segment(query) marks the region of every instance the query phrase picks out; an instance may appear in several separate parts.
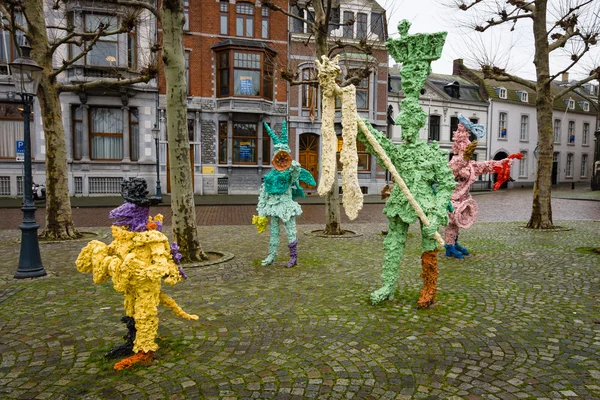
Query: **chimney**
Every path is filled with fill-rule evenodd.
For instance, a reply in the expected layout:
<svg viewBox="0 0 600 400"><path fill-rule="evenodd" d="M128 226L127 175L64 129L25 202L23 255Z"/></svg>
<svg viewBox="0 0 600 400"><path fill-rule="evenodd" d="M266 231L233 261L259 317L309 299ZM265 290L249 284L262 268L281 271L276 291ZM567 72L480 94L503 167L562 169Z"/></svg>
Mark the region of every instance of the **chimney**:
<svg viewBox="0 0 600 400"><path fill-rule="evenodd" d="M568 72L563 72L562 75L562 82L564 83L568 83L569 81L569 76Z"/></svg>
<svg viewBox="0 0 600 400"><path fill-rule="evenodd" d="M457 60L453 60L453 75L461 75L461 71L464 66L463 59L455 59Z"/></svg>

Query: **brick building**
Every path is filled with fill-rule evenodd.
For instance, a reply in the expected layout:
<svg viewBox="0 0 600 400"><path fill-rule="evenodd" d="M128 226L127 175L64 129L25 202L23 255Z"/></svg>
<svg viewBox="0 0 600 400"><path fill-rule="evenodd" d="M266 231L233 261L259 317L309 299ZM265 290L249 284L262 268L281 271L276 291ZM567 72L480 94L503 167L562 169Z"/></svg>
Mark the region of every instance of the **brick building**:
<svg viewBox="0 0 600 400"><path fill-rule="evenodd" d="M233 194L258 193L262 178L271 168L272 147L271 140L263 126L264 121L278 132L287 114L287 82L281 79L277 71L280 64L285 62L288 50L287 17L261 6L260 1L212 0L183 0L187 19L184 29L184 41L188 95L188 127L195 193L206 194L226 193ZM160 101L159 126L161 130L161 169L166 185L166 192L170 192L169 167L164 119L165 95L165 84L163 78L159 83ZM288 2L281 0L274 3L285 8Z"/></svg>
<svg viewBox="0 0 600 400"><path fill-rule="evenodd" d="M347 47L335 53L340 55L340 65L343 71L341 78L353 69L368 66L372 69L372 73L357 86L357 108L361 117L368 119L373 126L383 132L387 132L387 121L388 54L384 45L387 35L385 11L376 1L371 0L335 1L336 6L332 11L329 33L330 37L329 43L332 47L336 40L352 45L358 45L362 39L372 46L372 54L366 55L351 47ZM291 87L289 97L289 118L290 144L294 158L298 160L302 166L311 172L317 182L319 177L319 161L321 152L320 91L307 85L300 85ZM314 41L305 24L298 20L290 19L290 46L289 67L298 72L299 80L310 80L316 77ZM385 184L385 171L376 165L375 158L365 151L364 145L358 143L359 157L359 183L364 193L378 193ZM297 2L301 7L291 7L291 12L309 20L313 17L311 8L302 6L305 2ZM335 127L341 144L341 114L337 111Z"/></svg>

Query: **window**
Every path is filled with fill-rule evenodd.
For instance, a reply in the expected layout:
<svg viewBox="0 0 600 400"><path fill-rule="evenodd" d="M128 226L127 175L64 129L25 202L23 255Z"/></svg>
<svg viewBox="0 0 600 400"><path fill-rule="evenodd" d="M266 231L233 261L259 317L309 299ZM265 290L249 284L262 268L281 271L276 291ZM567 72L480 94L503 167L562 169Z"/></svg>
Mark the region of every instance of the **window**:
<svg viewBox="0 0 600 400"><path fill-rule="evenodd" d="M295 18L292 18L292 31L295 33L304 33L304 22ZM293 7L292 5L292 14L301 18L304 18L304 10L299 7L298 5L294 5Z"/></svg>
<svg viewBox="0 0 600 400"><path fill-rule="evenodd" d="M371 16L371 32L376 35L377 35L380 41L381 41L385 40L384 29L384 21L383 14L379 13L372 13Z"/></svg>
<svg viewBox="0 0 600 400"><path fill-rule="evenodd" d="M499 99L507 99L507 92L506 88L501 87L497 89Z"/></svg>
<svg viewBox="0 0 600 400"><path fill-rule="evenodd" d="M189 14L189 0L183 0L183 7L184 7L183 11L185 20L184 22L183 29L184 31L188 31L189 29L189 19L190 21Z"/></svg>
<svg viewBox="0 0 600 400"><path fill-rule="evenodd" d="M228 35L229 33L228 25L229 15L228 13L229 9L229 1L227 0L221 0L220 3L220 34L224 35Z"/></svg>
<svg viewBox="0 0 600 400"><path fill-rule="evenodd" d="M217 53L217 68L218 74L217 78L218 92L218 96L261 96L272 101L273 95L273 79L274 65L272 56L266 53L245 52L233 50Z"/></svg>
<svg viewBox="0 0 600 400"><path fill-rule="evenodd" d="M358 110L365 110L369 109L369 77L362 79L356 86L355 84L356 90L356 104Z"/></svg>
<svg viewBox="0 0 600 400"><path fill-rule="evenodd" d="M344 11L343 16L343 37L346 38L353 38L354 36L354 16L353 12L348 11Z"/></svg>
<svg viewBox="0 0 600 400"><path fill-rule="evenodd" d="M185 75L186 77L186 94L189 96L191 92L190 77L190 63L189 52L186 51L184 54Z"/></svg>
<svg viewBox="0 0 600 400"><path fill-rule="evenodd" d="M0 103L0 159L5 158L15 160L16 154L16 140L24 140L24 124L22 112L18 110L19 105L8 103Z"/></svg>
<svg viewBox="0 0 600 400"><path fill-rule="evenodd" d="M307 84L301 85L302 95L302 108L306 108L310 109L312 108L316 108L317 100L317 88L311 85ZM305 68L302 72L302 81L308 81L317 79L317 73L316 69L312 68Z"/></svg>
<svg viewBox="0 0 600 400"><path fill-rule="evenodd" d="M499 123L498 138L502 139L506 139L507 137L507 113L505 112L500 112L499 115Z"/></svg>
<svg viewBox="0 0 600 400"><path fill-rule="evenodd" d="M583 146L587 146L588 145L588 141L590 128L590 124L588 123L584 123L583 125L582 144Z"/></svg>
<svg viewBox="0 0 600 400"><path fill-rule="evenodd" d="M256 164L257 162L256 152L257 136L257 124L253 123L233 123L233 164Z"/></svg>
<svg viewBox="0 0 600 400"><path fill-rule="evenodd" d="M519 96L521 101L524 102L528 102L528 92L524 91L519 91Z"/></svg>
<svg viewBox="0 0 600 400"><path fill-rule="evenodd" d="M519 176L522 177L526 177L527 175L527 151L521 151L521 152L523 155L522 159L519 162Z"/></svg>
<svg viewBox="0 0 600 400"><path fill-rule="evenodd" d="M575 142L575 122L573 121L569 121L568 124L568 144L574 144Z"/></svg>
<svg viewBox="0 0 600 400"><path fill-rule="evenodd" d="M573 99L569 98L568 103L568 108L572 110L575 109L575 101Z"/></svg>
<svg viewBox="0 0 600 400"><path fill-rule="evenodd" d="M218 144L219 164L227 164L228 140L227 138L228 134L228 121L219 121L218 129L218 133L219 139Z"/></svg>
<svg viewBox="0 0 600 400"><path fill-rule="evenodd" d="M478 139L476 135L475 134L471 132L469 136L469 140L472 142ZM479 120L477 119L479 118L469 118L470 122L474 123L472 124L477 124ZM476 156L477 155L474 155L475 159L474 157L473 160L477 161Z"/></svg>
<svg viewBox="0 0 600 400"><path fill-rule="evenodd" d="M587 176L588 162L588 158L587 154L582 154L581 165L581 176L582 178L586 178Z"/></svg>
<svg viewBox="0 0 600 400"><path fill-rule="evenodd" d="M589 112L589 103L587 102L582 102L581 104L583 111L588 112Z"/></svg>
<svg viewBox="0 0 600 400"><path fill-rule="evenodd" d="M18 51L15 42L20 46L23 42L24 34L21 30L16 30L16 41L11 37L11 33L9 29L4 28L0 30L0 74L8 74L8 69L6 65L18 57ZM22 12L15 12L14 17L16 23L27 27L27 23ZM8 25L8 20L4 18L0 20L0 24Z"/></svg>
<svg viewBox="0 0 600 400"><path fill-rule="evenodd" d="M262 148L262 164L265 165L270 165L272 156L271 153L271 139L266 129L263 126Z"/></svg>
<svg viewBox="0 0 600 400"><path fill-rule="evenodd" d="M450 120L450 140L453 141L454 135L454 133L458 128L459 121L458 118L453 116Z"/></svg>
<svg viewBox="0 0 600 400"><path fill-rule="evenodd" d="M90 126L91 148L91 158L95 160L121 160L123 157L123 114L121 110L116 108L100 108L90 107Z"/></svg>
<svg viewBox="0 0 600 400"><path fill-rule="evenodd" d="M137 63L137 33L135 28L130 32L128 32L127 41L127 62L128 68L132 69L136 69Z"/></svg>
<svg viewBox="0 0 600 400"><path fill-rule="evenodd" d="M366 145L359 141L357 141L357 145L358 163L357 170L365 172L370 170L370 153L366 152ZM338 144L336 156L337 161L338 171L343 171L343 166L340 160L340 152L342 148L343 144L343 139L340 134L337 138L337 142Z"/></svg>
<svg viewBox="0 0 600 400"><path fill-rule="evenodd" d="M73 160L81 160L82 156L83 129L83 107L75 104L72 108L72 114L73 153Z"/></svg>
<svg viewBox="0 0 600 400"><path fill-rule="evenodd" d="M249 3L237 3L236 8L236 36L253 37L254 35L254 29L253 25L254 13L254 5Z"/></svg>
<svg viewBox="0 0 600 400"><path fill-rule="evenodd" d="M137 108L131 108L129 111L129 115L130 149L130 157L131 161L139 161L139 149L140 145L139 136L139 113Z"/></svg>
<svg viewBox="0 0 600 400"><path fill-rule="evenodd" d="M269 12L270 10L266 7L262 6L262 15L261 36L264 40L269 38Z"/></svg>
<svg viewBox="0 0 600 400"><path fill-rule="evenodd" d="M440 140L439 135L440 137L440 116L432 115L429 118L429 127L428 140L433 141L433 140L438 141Z"/></svg>
<svg viewBox="0 0 600 400"><path fill-rule="evenodd" d="M338 7L332 7L330 13L330 21L328 27L328 34L331 35L332 31L336 30L339 28L340 24L340 8Z"/></svg>
<svg viewBox="0 0 600 400"><path fill-rule="evenodd" d="M357 39L366 39L367 36L368 22L367 23L368 18L367 14L362 13L358 13L357 16Z"/></svg>
<svg viewBox="0 0 600 400"><path fill-rule="evenodd" d="M561 120L559 119L555 119L554 122L554 143L556 143L560 144L561 134Z"/></svg>
<svg viewBox="0 0 600 400"><path fill-rule="evenodd" d="M103 36L99 38L90 51L86 54L85 59L87 65L110 67L114 67L119 65L118 53L118 35L112 35L108 36ZM116 16L112 16L95 14L84 14L85 24L85 32L97 32L100 26L105 30L115 30L118 26L118 21Z"/></svg>
<svg viewBox="0 0 600 400"><path fill-rule="evenodd" d="M572 177L573 175L573 153L572 155L571 153L567 155L566 172L566 176L568 177Z"/></svg>
<svg viewBox="0 0 600 400"><path fill-rule="evenodd" d="M528 127L529 119L528 115L523 115L522 114L521 119L520 142L521 141L526 141L528 138Z"/></svg>

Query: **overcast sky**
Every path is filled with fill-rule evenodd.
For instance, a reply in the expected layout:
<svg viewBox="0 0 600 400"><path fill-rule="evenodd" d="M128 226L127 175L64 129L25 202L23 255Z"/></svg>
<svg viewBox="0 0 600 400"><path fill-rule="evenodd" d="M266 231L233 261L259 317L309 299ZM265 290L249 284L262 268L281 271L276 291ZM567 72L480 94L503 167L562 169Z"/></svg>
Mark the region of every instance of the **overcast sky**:
<svg viewBox="0 0 600 400"><path fill-rule="evenodd" d="M378 0L379 4L387 10L389 37L399 37L397 29L398 22L403 19L408 19L412 24L409 33L419 33L448 31L446 42L440 59L432 64L433 73L452 74L452 60L462 58L467 66L477 69L477 60L484 53L495 60L498 66L506 67L509 72L528 79L535 79L535 71L533 63L533 45L530 19L520 20L512 33L508 24L493 27L484 33L480 33L466 27L475 17L474 9L463 11L445 5L453 0ZM580 62L582 67L574 67L570 73L570 79L581 78L588 75L592 65L600 66L600 45L590 56L586 57ZM551 73L557 73L569 64L570 54L551 58ZM600 1L596 1L595 8L600 12ZM595 17L596 24L600 27L600 21ZM551 0L557 4L560 0Z"/></svg>

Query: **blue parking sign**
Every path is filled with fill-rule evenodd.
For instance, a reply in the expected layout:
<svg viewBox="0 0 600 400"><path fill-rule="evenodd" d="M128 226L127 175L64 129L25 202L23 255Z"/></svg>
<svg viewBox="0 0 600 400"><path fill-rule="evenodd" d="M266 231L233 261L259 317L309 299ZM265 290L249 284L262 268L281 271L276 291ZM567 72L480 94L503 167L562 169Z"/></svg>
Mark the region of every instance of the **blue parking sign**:
<svg viewBox="0 0 600 400"><path fill-rule="evenodd" d="M16 143L16 161L24 161L24 141L22 140L17 140Z"/></svg>

